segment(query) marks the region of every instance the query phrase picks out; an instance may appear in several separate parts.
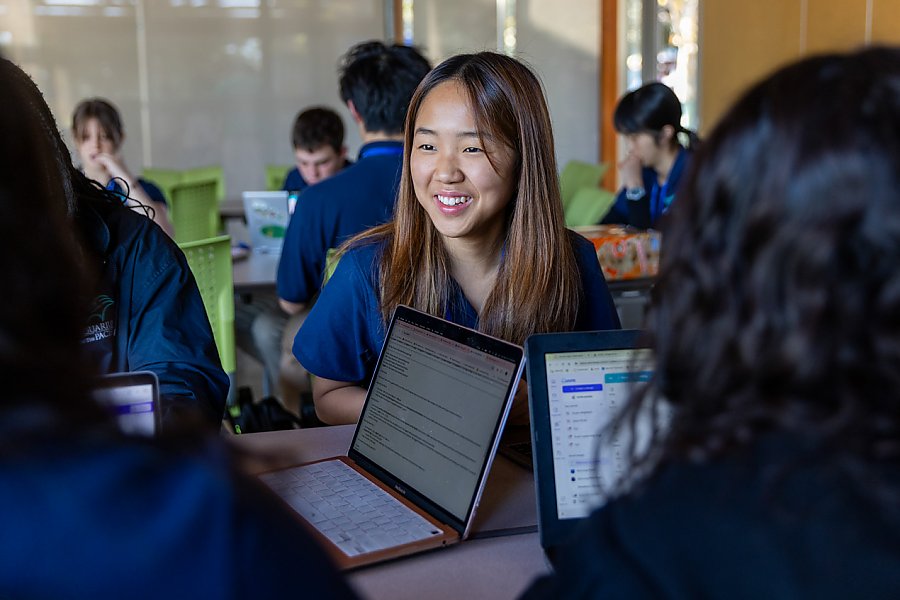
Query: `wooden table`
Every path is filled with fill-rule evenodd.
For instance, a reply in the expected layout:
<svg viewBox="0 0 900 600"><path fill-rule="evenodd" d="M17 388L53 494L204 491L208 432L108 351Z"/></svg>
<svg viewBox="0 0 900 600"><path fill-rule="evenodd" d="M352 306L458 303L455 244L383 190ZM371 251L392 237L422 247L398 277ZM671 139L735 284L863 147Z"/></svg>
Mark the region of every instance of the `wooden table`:
<svg viewBox="0 0 900 600"><path fill-rule="evenodd" d="M470 598L516 598L536 576L549 572L536 531L537 521L533 477L530 472L499 455L494 463L475 521L471 538L453 546L348 572L349 583L364 597L375 599L428 598L432 600ZM241 435L231 438L239 447L269 457L270 462L258 468L272 468L273 464L288 465L347 453L355 426L339 426L300 430Z"/></svg>

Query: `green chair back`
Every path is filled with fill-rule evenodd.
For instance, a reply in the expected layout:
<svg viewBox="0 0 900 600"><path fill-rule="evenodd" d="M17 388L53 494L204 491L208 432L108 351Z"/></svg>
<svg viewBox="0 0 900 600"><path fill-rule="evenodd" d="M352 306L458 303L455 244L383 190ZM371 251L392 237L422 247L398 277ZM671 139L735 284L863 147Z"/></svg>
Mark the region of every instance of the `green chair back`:
<svg viewBox="0 0 900 600"><path fill-rule="evenodd" d="M182 181L187 183L210 180L215 180L216 184L215 198L220 205L225 198L226 191L223 167L218 165L199 167L184 170L182 174Z"/></svg>
<svg viewBox="0 0 900 600"><path fill-rule="evenodd" d="M164 192L167 201L171 199L171 188L177 184L182 183L183 179L183 171L174 169L154 168L150 167L143 169L141 177L158 186Z"/></svg>
<svg viewBox="0 0 900 600"><path fill-rule="evenodd" d="M603 177L608 167L606 164L595 164L572 160L566 164L560 176L560 184L563 207L567 208L580 190L584 188L599 189Z"/></svg>
<svg viewBox="0 0 900 600"><path fill-rule="evenodd" d="M176 242L181 243L196 241L214 237L218 233L219 221L219 204L216 197L216 181L211 179L176 184L171 191L169 213L174 229Z"/></svg>
<svg viewBox="0 0 900 600"><path fill-rule="evenodd" d="M581 227L597 224L606 214L615 202L615 194L604 189L584 187L579 189L564 210L566 227Z"/></svg>
<svg viewBox="0 0 900 600"><path fill-rule="evenodd" d="M265 169L266 187L266 191L280 191L287 175L288 171L292 169L292 166L278 165L266 165Z"/></svg>
<svg viewBox="0 0 900 600"><path fill-rule="evenodd" d="M325 272L324 270L322 286L326 284L333 274L336 269L339 262L338 252L338 248L329 248L326 253Z"/></svg>
<svg viewBox="0 0 900 600"><path fill-rule="evenodd" d="M222 236L178 244L185 256L197 283L213 332L223 369L226 373L234 373L236 369L236 359L234 317L234 295L230 236Z"/></svg>

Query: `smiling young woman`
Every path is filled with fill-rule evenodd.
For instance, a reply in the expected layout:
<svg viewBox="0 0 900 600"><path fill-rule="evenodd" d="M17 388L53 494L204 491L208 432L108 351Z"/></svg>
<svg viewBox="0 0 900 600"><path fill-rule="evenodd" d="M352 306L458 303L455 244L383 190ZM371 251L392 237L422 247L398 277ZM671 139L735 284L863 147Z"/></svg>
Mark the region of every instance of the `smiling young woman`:
<svg viewBox="0 0 900 600"><path fill-rule="evenodd" d="M403 172L393 221L351 239L342 247L341 262L294 342L295 356L315 377L314 397L319 418L328 423L354 422L358 418L390 316L401 303L521 345L531 333L619 328L619 322L591 243L565 229L559 190L551 125L541 86L536 76L522 63L500 54L486 52L452 57L428 73L412 98L406 120Z"/></svg>

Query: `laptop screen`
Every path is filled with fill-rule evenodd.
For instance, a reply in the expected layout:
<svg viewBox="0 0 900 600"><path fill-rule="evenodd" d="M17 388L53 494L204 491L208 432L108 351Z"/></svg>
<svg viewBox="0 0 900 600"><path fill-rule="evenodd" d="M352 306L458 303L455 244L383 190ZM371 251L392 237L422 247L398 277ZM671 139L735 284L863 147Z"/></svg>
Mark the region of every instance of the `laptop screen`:
<svg viewBox="0 0 900 600"><path fill-rule="evenodd" d="M559 519L575 519L584 517L603 502L602 489L608 489L622 476L627 465L622 450L623 439L615 432L609 443L602 443L601 433L622 408L635 383L648 381L653 373L650 369L652 354L649 349L618 349L612 350L547 353L545 357L553 464L556 492L556 511Z"/></svg>
<svg viewBox="0 0 900 600"><path fill-rule="evenodd" d="M351 448L462 522L468 518L502 419L507 398L518 381L522 353L521 348L400 306L389 331Z"/></svg>
<svg viewBox="0 0 900 600"><path fill-rule="evenodd" d="M156 375L151 372L135 372L131 373L109 375L102 377L92 391L93 398L113 415L120 429L126 434L152 436L156 433L158 421L158 385Z"/></svg>

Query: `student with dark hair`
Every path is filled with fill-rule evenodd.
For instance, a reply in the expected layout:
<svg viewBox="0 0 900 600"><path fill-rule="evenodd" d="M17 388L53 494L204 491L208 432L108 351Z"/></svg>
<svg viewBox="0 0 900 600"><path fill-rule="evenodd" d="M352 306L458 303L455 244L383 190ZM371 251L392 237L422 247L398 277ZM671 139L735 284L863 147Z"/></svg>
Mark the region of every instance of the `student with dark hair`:
<svg viewBox="0 0 900 600"><path fill-rule="evenodd" d="M28 76L12 64L0 58L0 131L9 143L0 144L0 274L6 293L0 308L0 520L0 598L157 598L170 596L204 598L282 598L296 592L299 581L309 597L342 598L353 596L302 526L260 484L237 472L220 440L193 435L152 440L127 437L118 432L110 416L90 399L91 369L83 353L84 312L88 309L91 260L85 264L69 214L83 202L76 197L83 182L72 182L70 160L45 103ZM137 220L146 220L119 206L116 210Z"/></svg>
<svg viewBox="0 0 900 600"><path fill-rule="evenodd" d="M679 100L670 88L661 83L652 83L626 94L619 102L614 113L614 125L617 131L625 137L627 155L619 164L620 176L623 186L611 210L604 219L604 223L621 223L644 229L654 227L674 201L692 154L699 142L697 135L681 126L682 107ZM685 147L679 142L678 135L683 134L687 141Z"/></svg>
<svg viewBox="0 0 900 600"><path fill-rule="evenodd" d="M403 171L394 219L347 242L336 270L294 341L294 356L316 377L312 388L318 416L327 423L350 423L358 419L390 316L400 303L519 344L535 332L619 328L619 322L592 244L565 228L559 191L551 123L539 80L523 63L499 54L487 52L450 58L430 72L415 91L406 119Z"/></svg>
<svg viewBox="0 0 900 600"><path fill-rule="evenodd" d="M725 116L699 151L664 233L667 243L648 318L657 364L652 381L632 397L619 425L625 426L665 405L670 416L650 437L647 448L632 448L631 490L594 513L558 560L558 573L537 583L529 598L900 598L900 255L900 49L872 48L850 54L817 56L783 68L750 89Z"/></svg>
<svg viewBox="0 0 900 600"><path fill-rule="evenodd" d="M365 42L351 48L343 59L340 70L340 93L358 126L363 142L357 162L334 176L306 190L298 202L286 233L277 275L277 291L281 306L289 315L295 315L293 321L298 329L323 282L328 252L353 235L390 219L393 213L402 160L402 136L406 110L416 86L430 69L428 61L414 48L400 45L387 45L375 41ZM290 353L285 352L282 363L296 363ZM294 399L284 399L290 407Z"/></svg>
<svg viewBox="0 0 900 600"><path fill-rule="evenodd" d="M280 305L277 295L273 292L253 293L252 304L240 301L236 304L236 334L239 347L263 363L267 387L281 399L289 410L298 413L300 394L309 391L309 374L297 363L291 352L294 337L306 312L288 315ZM302 110L294 121L291 139L297 166L288 172L283 185L283 191L301 192L311 185L318 184L352 164L346 157L344 142L344 126L340 116L330 108L315 107Z"/></svg>
<svg viewBox="0 0 900 600"><path fill-rule="evenodd" d="M24 107L31 106L35 114L28 114L35 136L49 137L59 150L43 176L60 180L67 194L53 196L66 208L70 222L81 244L79 257L86 265L87 286L94 296L84 320L83 347L99 371L106 373L146 370L154 372L159 378L164 427L181 417L198 416L214 428L220 427L229 380L221 368L214 339L196 283L183 255L171 239L148 219L124 207L119 194L106 190L74 167L56 128L55 122L38 89L27 75L9 61L0 61L3 96L16 118L25 120ZM3 129L4 139L20 139Z"/></svg>
<svg viewBox="0 0 900 600"><path fill-rule="evenodd" d="M169 236L173 235L173 228L168 218L166 200L161 190L151 182L133 175L126 165L120 153L125 137L124 127L118 111L109 101L101 98L92 98L81 101L73 111L71 129L80 163L86 176L122 196L126 205L140 213L149 215Z"/></svg>
<svg viewBox="0 0 900 600"><path fill-rule="evenodd" d="M284 191L302 192L307 187L330 177L351 164L346 158L346 148L344 144L344 126L340 116L333 110L323 107L312 107L304 110L297 115L292 128L292 144L295 156L296 167L289 171L282 187Z"/></svg>

